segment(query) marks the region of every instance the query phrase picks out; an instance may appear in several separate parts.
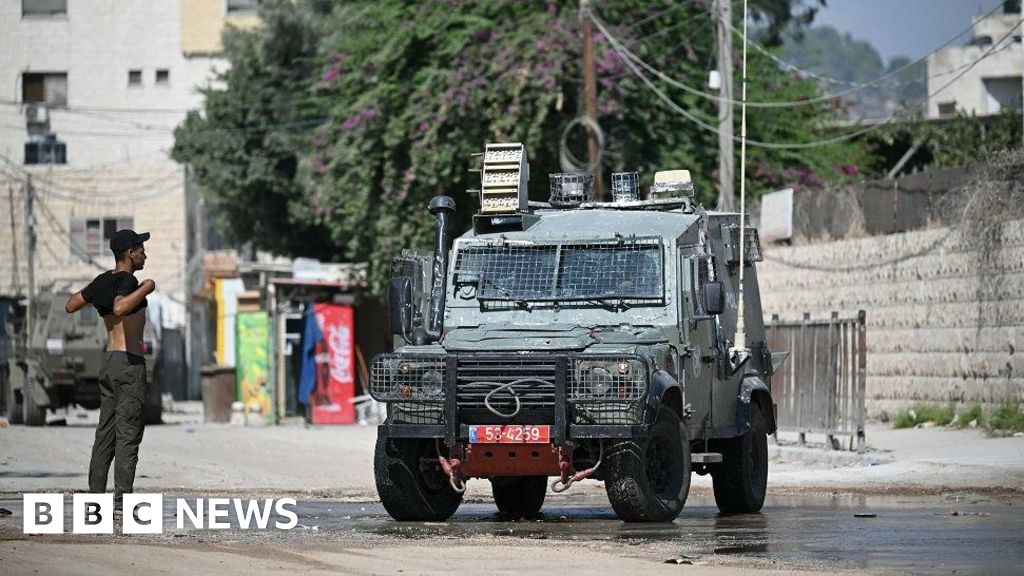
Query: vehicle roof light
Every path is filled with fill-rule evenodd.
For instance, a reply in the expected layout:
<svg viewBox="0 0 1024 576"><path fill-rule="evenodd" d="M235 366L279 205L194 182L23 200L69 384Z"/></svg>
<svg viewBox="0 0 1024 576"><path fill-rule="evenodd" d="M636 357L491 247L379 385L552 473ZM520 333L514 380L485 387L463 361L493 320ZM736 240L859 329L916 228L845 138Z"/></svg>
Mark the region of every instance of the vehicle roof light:
<svg viewBox="0 0 1024 576"><path fill-rule="evenodd" d="M631 202L639 200L639 181L637 172L621 172L619 173L613 173L611 177L613 202Z"/></svg>
<svg viewBox="0 0 1024 576"><path fill-rule="evenodd" d="M649 199L661 199L685 197L692 197L694 194L694 188L689 170L672 170L668 171L660 171L655 174L654 183L650 189Z"/></svg>
<svg viewBox="0 0 1024 576"><path fill-rule="evenodd" d="M552 206L567 207L573 207L593 200L593 173L553 173L548 175L550 180L550 197L549 201Z"/></svg>

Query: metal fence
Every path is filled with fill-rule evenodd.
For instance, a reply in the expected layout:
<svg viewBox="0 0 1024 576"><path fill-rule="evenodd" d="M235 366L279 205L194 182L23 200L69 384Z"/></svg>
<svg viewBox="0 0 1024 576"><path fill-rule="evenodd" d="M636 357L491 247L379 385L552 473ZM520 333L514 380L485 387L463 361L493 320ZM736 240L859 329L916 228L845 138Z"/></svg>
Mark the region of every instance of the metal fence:
<svg viewBox="0 0 1024 576"><path fill-rule="evenodd" d="M772 378L772 396L778 407L778 428L783 431L798 432L802 443L807 433L824 433L827 437L826 448L839 448L838 436L849 436L849 449L864 450L866 347L865 311L861 310L855 318L841 318L834 311L828 320L812 320L806 313L802 321L780 321L776 315L766 327L769 349L773 351L789 351L791 355Z"/></svg>

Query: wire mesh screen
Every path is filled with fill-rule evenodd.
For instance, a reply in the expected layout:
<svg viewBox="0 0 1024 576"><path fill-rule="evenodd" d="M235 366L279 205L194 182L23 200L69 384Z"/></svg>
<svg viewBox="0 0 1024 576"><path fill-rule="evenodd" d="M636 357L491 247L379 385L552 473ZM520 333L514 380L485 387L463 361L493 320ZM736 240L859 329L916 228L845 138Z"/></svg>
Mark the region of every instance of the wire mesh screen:
<svg viewBox="0 0 1024 576"><path fill-rule="evenodd" d="M554 173L549 175L550 183L550 204L558 206L572 206L591 201L593 197L593 174L587 173Z"/></svg>
<svg viewBox="0 0 1024 576"><path fill-rule="evenodd" d="M572 413L572 423L582 425L630 425L643 423L645 403L634 402L632 403L610 404L583 403L575 404Z"/></svg>
<svg viewBox="0 0 1024 576"><path fill-rule="evenodd" d="M420 424L443 424L443 406L432 404L393 403L389 411L389 423Z"/></svg>
<svg viewBox="0 0 1024 576"><path fill-rule="evenodd" d="M445 359L444 355L404 355L388 353L376 356L373 360L370 373L370 393L376 399L382 401L413 401L442 402L445 396L444 387Z"/></svg>
<svg viewBox="0 0 1024 576"><path fill-rule="evenodd" d="M615 298L632 300L661 299L663 295L663 258L660 240L656 238L635 238L575 244L543 245L506 243L496 244L465 244L459 251L455 265L456 274L472 273L479 279L478 298L484 300L565 301Z"/></svg>
<svg viewBox="0 0 1024 576"><path fill-rule="evenodd" d="M612 184L612 193L614 201L618 202L639 201L639 181L637 172L623 172L621 173L613 173L611 178Z"/></svg>
<svg viewBox="0 0 1024 576"><path fill-rule="evenodd" d="M763 254L760 243L758 229L751 227L745 227L744 242L745 249L744 260L747 262L761 262L763 259ZM740 244L739 239L739 226L732 226L728 228L730 237L729 239L731 248L729 259L730 263L739 262L739 252L737 248Z"/></svg>
<svg viewBox="0 0 1024 576"><path fill-rule="evenodd" d="M646 392L646 368L641 360L631 357L614 358L588 359L578 361L568 382L568 401L573 402L627 402L640 400Z"/></svg>

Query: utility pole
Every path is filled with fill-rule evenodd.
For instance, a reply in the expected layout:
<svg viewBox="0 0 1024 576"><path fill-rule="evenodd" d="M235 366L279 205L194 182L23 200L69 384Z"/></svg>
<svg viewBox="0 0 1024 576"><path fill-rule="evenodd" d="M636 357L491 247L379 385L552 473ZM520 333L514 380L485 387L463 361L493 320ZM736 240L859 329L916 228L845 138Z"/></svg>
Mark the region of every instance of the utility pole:
<svg viewBox="0 0 1024 576"><path fill-rule="evenodd" d="M731 0L715 0L715 8L718 19L717 35L718 69L721 84L718 117L719 139L719 188L718 209L724 211L734 211L734 190L735 174L733 113L732 30Z"/></svg>
<svg viewBox="0 0 1024 576"><path fill-rule="evenodd" d="M27 288L28 304L25 324L26 330L26 338L31 338L31 324L34 302L36 294L35 275L36 241L34 222L34 189L32 181L32 174L27 174L25 182L25 224L27 259Z"/></svg>
<svg viewBox="0 0 1024 576"><path fill-rule="evenodd" d="M596 125L597 119L597 95L592 40L591 23L590 0L580 0L580 17L583 36L583 61L585 92L585 113ZM588 153L589 163L594 166L594 185L595 201L603 201L603 184L600 164L598 163L599 157L597 134L588 128Z"/></svg>

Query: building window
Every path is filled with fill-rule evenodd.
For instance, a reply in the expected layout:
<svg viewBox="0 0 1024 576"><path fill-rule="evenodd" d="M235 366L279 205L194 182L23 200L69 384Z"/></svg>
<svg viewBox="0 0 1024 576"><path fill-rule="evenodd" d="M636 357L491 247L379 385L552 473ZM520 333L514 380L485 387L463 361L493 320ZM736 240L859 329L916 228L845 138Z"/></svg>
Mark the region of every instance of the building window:
<svg viewBox="0 0 1024 576"><path fill-rule="evenodd" d="M939 116L951 116L955 115L956 111L956 101L951 101L949 102L940 102L938 105L938 112Z"/></svg>
<svg viewBox="0 0 1024 576"><path fill-rule="evenodd" d="M138 69L133 69L128 71L128 86L141 86L142 82L142 71Z"/></svg>
<svg viewBox="0 0 1024 576"><path fill-rule="evenodd" d="M112 255L109 249L109 240L117 230L133 227L133 217L71 218L70 230L72 255L84 260L93 257L99 257Z"/></svg>
<svg viewBox="0 0 1024 576"><path fill-rule="evenodd" d="M37 17L42 17L65 16L67 13L67 0L22 0L22 16Z"/></svg>
<svg viewBox="0 0 1024 576"><path fill-rule="evenodd" d="M28 104L45 104L50 107L62 107L67 105L67 73L29 73L22 73L22 102Z"/></svg>
<svg viewBox="0 0 1024 576"><path fill-rule="evenodd" d="M30 124L30 140L24 144L24 163L27 165L50 164L66 164L66 147L65 143L58 141L55 135L50 133L32 134L32 128Z"/></svg>
<svg viewBox="0 0 1024 576"><path fill-rule="evenodd" d="M227 0L227 12L229 13L252 12L257 10L259 2L259 0Z"/></svg>
<svg viewBox="0 0 1024 576"><path fill-rule="evenodd" d="M155 81L156 85L169 85L169 69L157 69L155 75Z"/></svg>

